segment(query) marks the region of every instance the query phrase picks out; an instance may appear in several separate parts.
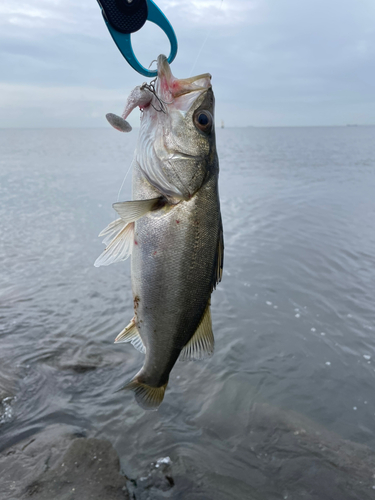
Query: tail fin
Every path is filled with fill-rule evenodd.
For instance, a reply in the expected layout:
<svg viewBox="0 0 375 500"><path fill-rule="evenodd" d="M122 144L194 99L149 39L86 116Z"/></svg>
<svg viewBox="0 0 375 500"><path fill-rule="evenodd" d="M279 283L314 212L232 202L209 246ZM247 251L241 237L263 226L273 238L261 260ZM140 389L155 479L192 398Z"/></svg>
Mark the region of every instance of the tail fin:
<svg viewBox="0 0 375 500"><path fill-rule="evenodd" d="M129 384L125 385L122 389L127 390L132 390L135 394L135 398L137 402L143 409L148 410L157 410L162 402L164 397L164 395L168 382L160 387L152 387L146 384L133 379Z"/></svg>

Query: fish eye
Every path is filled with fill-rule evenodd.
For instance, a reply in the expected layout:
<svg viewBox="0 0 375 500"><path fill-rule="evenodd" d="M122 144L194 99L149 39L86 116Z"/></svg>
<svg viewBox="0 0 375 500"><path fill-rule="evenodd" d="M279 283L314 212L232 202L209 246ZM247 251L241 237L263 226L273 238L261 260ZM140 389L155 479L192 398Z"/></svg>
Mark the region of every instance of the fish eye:
<svg viewBox="0 0 375 500"><path fill-rule="evenodd" d="M207 111L203 110L199 110L194 116L194 122L196 127L200 130L204 132L209 133L211 130L213 123L213 119L211 113Z"/></svg>

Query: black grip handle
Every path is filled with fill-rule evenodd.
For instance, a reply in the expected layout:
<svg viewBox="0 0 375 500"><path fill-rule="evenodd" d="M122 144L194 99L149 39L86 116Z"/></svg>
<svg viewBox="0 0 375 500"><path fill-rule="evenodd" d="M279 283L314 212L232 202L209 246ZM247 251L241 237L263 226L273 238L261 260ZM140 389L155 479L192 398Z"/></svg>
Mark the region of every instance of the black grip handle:
<svg viewBox="0 0 375 500"><path fill-rule="evenodd" d="M105 18L116 31L128 34L138 31L146 22L148 14L147 0L97 0L102 9Z"/></svg>

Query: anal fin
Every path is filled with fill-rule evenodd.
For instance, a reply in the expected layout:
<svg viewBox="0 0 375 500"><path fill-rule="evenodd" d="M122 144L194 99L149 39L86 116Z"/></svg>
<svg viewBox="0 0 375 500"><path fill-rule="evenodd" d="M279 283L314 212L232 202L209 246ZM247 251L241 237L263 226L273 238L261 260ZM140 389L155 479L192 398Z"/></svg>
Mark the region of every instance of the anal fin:
<svg viewBox="0 0 375 500"><path fill-rule="evenodd" d="M136 349L143 353L147 352L146 351L145 347L141 338L135 322L134 317L129 324L122 331L116 338L114 343L126 343L130 342Z"/></svg>
<svg viewBox="0 0 375 500"><path fill-rule="evenodd" d="M214 349L214 338L212 330L212 324L210 310L210 301L209 301L198 327L192 338L189 341L182 350L179 359L184 360L201 360L212 356Z"/></svg>

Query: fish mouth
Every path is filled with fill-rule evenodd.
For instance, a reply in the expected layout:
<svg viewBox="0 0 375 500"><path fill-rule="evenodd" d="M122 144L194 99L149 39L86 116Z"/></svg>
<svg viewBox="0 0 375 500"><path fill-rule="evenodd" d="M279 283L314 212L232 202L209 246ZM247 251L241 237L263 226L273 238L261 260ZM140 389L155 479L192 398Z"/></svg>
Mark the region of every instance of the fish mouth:
<svg viewBox="0 0 375 500"><path fill-rule="evenodd" d="M164 97L174 99L192 92L204 91L211 87L211 75L207 73L184 79L178 79L172 75L171 69L166 56L164 55L159 55L157 61L158 79L157 77L159 90Z"/></svg>

